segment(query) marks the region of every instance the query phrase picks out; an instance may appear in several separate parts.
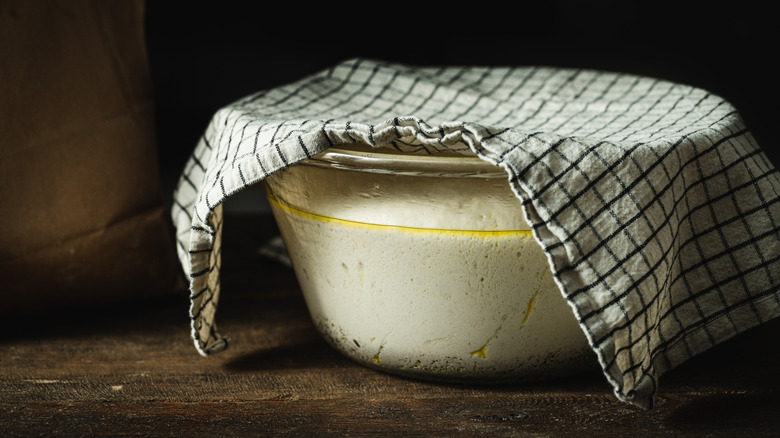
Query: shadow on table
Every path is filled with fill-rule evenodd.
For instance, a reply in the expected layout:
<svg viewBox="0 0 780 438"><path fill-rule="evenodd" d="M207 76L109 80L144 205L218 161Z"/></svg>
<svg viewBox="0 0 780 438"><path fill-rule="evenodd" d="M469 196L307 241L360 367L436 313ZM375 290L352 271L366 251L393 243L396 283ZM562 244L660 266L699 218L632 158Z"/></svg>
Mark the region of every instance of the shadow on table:
<svg viewBox="0 0 780 438"><path fill-rule="evenodd" d="M722 434L732 430L760 429L764 426L769 427L777 424L777 417L780 413L776 411L780 397L776 392L767 389L767 393L741 393L713 394L708 396L698 397L677 408L667 416L664 422L665 426L680 431L686 430L700 432L710 431Z"/></svg>
<svg viewBox="0 0 780 438"><path fill-rule="evenodd" d="M265 349L256 350L238 357L224 364L224 368L229 371L250 373L254 372L281 369L295 369L326 368L352 366L353 363L328 346L323 339L310 339L299 343L283 345Z"/></svg>

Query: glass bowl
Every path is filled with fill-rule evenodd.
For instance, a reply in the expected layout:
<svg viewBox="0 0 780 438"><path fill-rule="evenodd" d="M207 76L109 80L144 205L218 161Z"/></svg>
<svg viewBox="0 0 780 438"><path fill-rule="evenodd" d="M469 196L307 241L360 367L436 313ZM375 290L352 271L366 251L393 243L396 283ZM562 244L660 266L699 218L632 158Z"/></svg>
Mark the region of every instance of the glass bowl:
<svg viewBox="0 0 780 438"><path fill-rule="evenodd" d="M271 175L265 181L266 192L314 324L330 345L361 364L393 373L420 378L451 381L514 381L535 380L574 373L595 364L595 358L573 313L554 282L545 256L524 220L520 203L509 187L505 171L472 155L445 153L422 155L356 145L334 148Z"/></svg>

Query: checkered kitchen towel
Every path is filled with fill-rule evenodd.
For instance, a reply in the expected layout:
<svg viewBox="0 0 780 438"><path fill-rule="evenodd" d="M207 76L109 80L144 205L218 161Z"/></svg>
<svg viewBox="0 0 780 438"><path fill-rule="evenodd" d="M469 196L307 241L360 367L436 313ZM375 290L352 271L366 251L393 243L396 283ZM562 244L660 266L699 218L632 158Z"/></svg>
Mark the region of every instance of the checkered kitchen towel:
<svg viewBox="0 0 780 438"><path fill-rule="evenodd" d="M181 261L191 280L192 338L203 356L224 349L229 341L216 330L215 313L220 292L219 280L222 218L221 203L232 194L282 168L338 144L356 142L425 152L443 150L470 151L505 170L537 240L547 253L555 279L572 307L619 399L645 407L652 407L658 376L687 359L747 329L780 315L780 176L761 151L735 109L727 101L700 89L656 79L595 71L538 67L504 68L463 67L419 68L358 59L350 60L292 84L256 93L217 111L193 153L177 187L173 212Z"/></svg>

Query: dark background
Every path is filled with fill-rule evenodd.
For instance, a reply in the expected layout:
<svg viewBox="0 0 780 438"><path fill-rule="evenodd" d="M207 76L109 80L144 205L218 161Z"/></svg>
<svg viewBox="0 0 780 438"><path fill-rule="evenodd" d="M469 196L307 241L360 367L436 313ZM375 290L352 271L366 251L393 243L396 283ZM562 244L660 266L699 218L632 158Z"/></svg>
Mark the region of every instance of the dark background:
<svg viewBox="0 0 780 438"><path fill-rule="evenodd" d="M362 57L419 65L541 65L590 68L651 76L704 88L729 100L741 113L751 131L777 168L780 158L775 133L778 96L776 61L778 51L776 26L769 11L752 9L738 2L708 3L699 7L674 4L607 1L591 2L553 1L531 6L521 2L498 5L483 2L427 8L415 3L378 3L351 10L340 5L308 6L298 2L270 6L264 2L193 2L147 1L147 41L157 105L157 130L164 189L168 196L186 160L213 113L222 106L250 93L292 82L348 58Z"/></svg>

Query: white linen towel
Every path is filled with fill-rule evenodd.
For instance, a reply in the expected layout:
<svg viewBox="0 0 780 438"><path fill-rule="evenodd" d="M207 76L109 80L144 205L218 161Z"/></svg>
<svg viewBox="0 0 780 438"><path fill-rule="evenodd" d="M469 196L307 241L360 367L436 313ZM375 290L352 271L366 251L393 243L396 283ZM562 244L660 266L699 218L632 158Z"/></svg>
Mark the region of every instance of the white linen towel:
<svg viewBox="0 0 780 438"><path fill-rule="evenodd" d="M355 142L428 151L469 151L504 169L536 239L546 253L557 284L570 304L619 399L647 408L652 407L659 375L689 358L745 330L780 315L780 176L751 136L737 111L727 102L707 91L666 81L618 73L542 67L412 67L355 58L291 84L253 94L217 111L195 149L177 186L173 211L180 260L191 281L192 336L198 351L204 355L224 349L229 341L217 331L215 316L220 289L222 202L238 190L263 180L268 174L339 144Z"/></svg>

